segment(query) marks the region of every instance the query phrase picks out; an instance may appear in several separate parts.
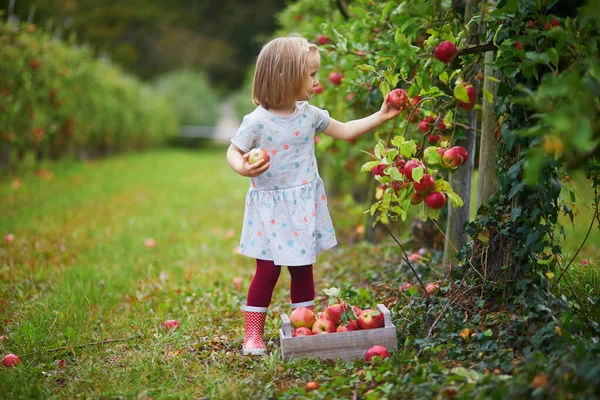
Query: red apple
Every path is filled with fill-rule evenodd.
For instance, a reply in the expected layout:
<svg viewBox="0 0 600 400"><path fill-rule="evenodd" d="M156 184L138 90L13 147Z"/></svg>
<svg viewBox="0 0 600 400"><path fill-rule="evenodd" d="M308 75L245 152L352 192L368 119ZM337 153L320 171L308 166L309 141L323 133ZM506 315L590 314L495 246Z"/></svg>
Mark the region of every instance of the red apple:
<svg viewBox="0 0 600 400"><path fill-rule="evenodd" d="M407 105L408 100L407 93L402 89L395 89L390 92L388 99L390 106L396 109L402 109L406 107Z"/></svg>
<svg viewBox="0 0 600 400"><path fill-rule="evenodd" d="M409 100L409 104L411 107L415 107L420 101L422 96L418 95Z"/></svg>
<svg viewBox="0 0 600 400"><path fill-rule="evenodd" d="M415 181L413 182L414 188L416 193L423 195L433 191L435 184L435 182L433 178L429 174L425 173L422 178L419 182Z"/></svg>
<svg viewBox="0 0 600 400"><path fill-rule="evenodd" d="M358 318L362 312L362 311L359 307L352 305L351 307L354 312L355 316Z"/></svg>
<svg viewBox="0 0 600 400"><path fill-rule="evenodd" d="M382 359L387 358L389 357L389 353L388 351L384 346L380 345L376 345L371 347L366 351L365 356L365 361L370 363L373 359L373 357L378 357Z"/></svg>
<svg viewBox="0 0 600 400"><path fill-rule="evenodd" d="M469 100L468 104L464 102L459 100L458 103L459 107L469 111L473 109L476 103L476 99L477 95L475 88L470 84L468 83L464 83L461 85L465 86Z"/></svg>
<svg viewBox="0 0 600 400"><path fill-rule="evenodd" d="M412 205L416 205L420 204L423 200L423 196L420 194L416 193L412 193L410 197L410 202Z"/></svg>
<svg viewBox="0 0 600 400"><path fill-rule="evenodd" d="M167 320L163 322L163 325L167 330L176 329L179 327L179 324L177 320Z"/></svg>
<svg viewBox="0 0 600 400"><path fill-rule="evenodd" d="M442 132L446 130L447 127L446 126L443 120L438 124L438 129Z"/></svg>
<svg viewBox="0 0 600 400"><path fill-rule="evenodd" d="M426 291L428 294L432 294L433 293L440 288L438 283L428 283L430 284L426 285Z"/></svg>
<svg viewBox="0 0 600 400"><path fill-rule="evenodd" d="M383 314L377 310L365 309L358 318L358 322L361 329L371 329L380 328L384 326L384 321Z"/></svg>
<svg viewBox="0 0 600 400"><path fill-rule="evenodd" d="M424 197L424 201L427 207L433 209L439 209L443 208L446 204L446 197L444 193L440 192L433 192L428 194Z"/></svg>
<svg viewBox="0 0 600 400"><path fill-rule="evenodd" d="M527 25L529 28L533 28L535 25L535 21L533 20L529 20L527 24Z"/></svg>
<svg viewBox="0 0 600 400"><path fill-rule="evenodd" d="M301 327L305 327L311 329L316 319L314 312L308 308L304 307L298 307L293 310L290 315L290 320L291 324L294 329Z"/></svg>
<svg viewBox="0 0 600 400"><path fill-rule="evenodd" d="M582 261L581 259L580 265L583 266L588 266L589 264L589 259L583 259Z"/></svg>
<svg viewBox="0 0 600 400"><path fill-rule="evenodd" d="M420 121L418 127L420 131L424 134L428 132L431 126L431 123L425 120L421 120L423 121Z"/></svg>
<svg viewBox="0 0 600 400"><path fill-rule="evenodd" d="M552 27L555 27L560 26L560 22L556 19L552 19L551 24Z"/></svg>
<svg viewBox="0 0 600 400"><path fill-rule="evenodd" d="M341 322L342 314L348 311L348 307L346 303L337 303L328 306L325 311L325 318L331 320L336 326Z"/></svg>
<svg viewBox="0 0 600 400"><path fill-rule="evenodd" d="M264 159L265 163L270 161L270 156L266 150L262 148L257 148L250 150L249 154L248 161L249 164L253 164L257 162L262 159Z"/></svg>
<svg viewBox="0 0 600 400"><path fill-rule="evenodd" d="M14 234L10 233L5 236L5 241L9 243L13 242L15 237Z"/></svg>
<svg viewBox="0 0 600 400"><path fill-rule="evenodd" d="M306 391L310 391L319 389L320 385L316 382L312 381L309 382L305 384L305 389Z"/></svg>
<svg viewBox="0 0 600 400"><path fill-rule="evenodd" d="M455 146L445 150L442 155L442 165L447 168L454 169L458 168L465 163L468 159L468 154L465 149L461 146Z"/></svg>
<svg viewBox="0 0 600 400"><path fill-rule="evenodd" d="M405 291L409 288L412 287L412 284L408 282L406 282L399 286L400 291Z"/></svg>
<svg viewBox="0 0 600 400"><path fill-rule="evenodd" d="M323 86L319 85L315 87L314 86L313 93L316 94L321 94L324 90Z"/></svg>
<svg viewBox="0 0 600 400"><path fill-rule="evenodd" d="M430 144L437 144L441 137L439 134L435 134L433 135L429 135L427 139Z"/></svg>
<svg viewBox="0 0 600 400"><path fill-rule="evenodd" d="M374 176L384 176L384 171L387 166L386 164L382 163L381 163L374 167L373 167L371 171Z"/></svg>
<svg viewBox="0 0 600 400"><path fill-rule="evenodd" d="M417 253L413 253L408 256L409 261L414 262L419 262L422 257L423 259L423 256L421 254Z"/></svg>
<svg viewBox="0 0 600 400"><path fill-rule="evenodd" d="M339 72L331 72L328 77L330 82L335 85L337 86L341 85L343 77L343 73Z"/></svg>
<svg viewBox="0 0 600 400"><path fill-rule="evenodd" d="M325 318L320 318L314 322L312 329L313 334L323 334L332 333L336 331L336 327L334 323L330 320Z"/></svg>
<svg viewBox="0 0 600 400"><path fill-rule="evenodd" d="M518 50L523 50L524 48L520 41L516 41L515 46Z"/></svg>
<svg viewBox="0 0 600 400"><path fill-rule="evenodd" d="M443 62L447 64L453 60L457 53L457 47L453 43L449 41L445 41L440 44L435 48L434 53L434 57Z"/></svg>
<svg viewBox="0 0 600 400"><path fill-rule="evenodd" d="M11 353L6 355L3 359L2 364L6 367L14 367L18 365L21 361L19 357L16 355Z"/></svg>
<svg viewBox="0 0 600 400"><path fill-rule="evenodd" d="M412 159L408 161L407 161L403 169L403 171L405 175L409 180L413 180L412 173L413 169L418 167L425 168L423 163L420 160Z"/></svg>
<svg viewBox="0 0 600 400"><path fill-rule="evenodd" d="M346 332L350 331L347 326L343 325L339 325L336 329L336 332Z"/></svg>
<svg viewBox="0 0 600 400"><path fill-rule="evenodd" d="M307 327L302 326L297 328L292 332L292 337L307 336L312 335L312 331L311 329Z"/></svg>
<svg viewBox="0 0 600 400"><path fill-rule="evenodd" d="M330 40L326 35L320 34L318 35L317 36L316 41L319 45L323 45L328 44Z"/></svg>

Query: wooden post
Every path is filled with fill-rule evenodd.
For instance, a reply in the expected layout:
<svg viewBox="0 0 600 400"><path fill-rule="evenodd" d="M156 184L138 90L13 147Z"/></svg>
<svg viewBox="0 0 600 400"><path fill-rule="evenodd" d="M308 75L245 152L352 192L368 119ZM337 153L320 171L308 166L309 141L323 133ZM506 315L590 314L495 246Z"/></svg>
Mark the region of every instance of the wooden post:
<svg viewBox="0 0 600 400"><path fill-rule="evenodd" d="M498 125L497 117L495 111L498 83L485 78L483 88L494 95L494 101L491 103L484 99L482 107L482 122L479 157L479 171L477 184L476 203L477 210L481 205L486 203L493 194L497 192L500 186L496 174L497 152L498 154L497 142L494 136ZM489 77L498 78L499 74L486 64L488 64L494 61L494 52L490 51L485 53L485 59L484 76Z"/></svg>
<svg viewBox="0 0 600 400"><path fill-rule="evenodd" d="M450 175L449 182L455 192L463 199L464 205L456 210L450 203L448 206L448 211L446 231L446 237L443 260L446 264L450 262L455 254L464 244L466 240L463 230L464 224L470 220L470 210L472 182L474 173L474 158L476 143L476 131L478 118L476 110L469 113L471 130L470 128L465 134L465 140L457 141L456 145L464 147L469 155L469 160L454 173ZM464 21L469 21L474 13L480 0L468 0L466 6ZM473 29L469 40L469 44L477 44L479 40L480 29ZM470 83L477 89L479 89L473 79L475 72L464 79ZM478 96L481 90L477 90Z"/></svg>

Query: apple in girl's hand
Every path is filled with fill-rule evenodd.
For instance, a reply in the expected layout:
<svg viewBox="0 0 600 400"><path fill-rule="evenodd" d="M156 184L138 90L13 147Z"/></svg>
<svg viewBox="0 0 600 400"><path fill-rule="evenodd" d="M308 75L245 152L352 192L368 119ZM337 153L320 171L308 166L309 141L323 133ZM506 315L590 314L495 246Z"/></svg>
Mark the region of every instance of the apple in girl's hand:
<svg viewBox="0 0 600 400"><path fill-rule="evenodd" d="M249 164L253 164L257 162L261 159L265 159L265 163L270 161L270 157L268 153L265 149L259 148L254 148L256 149L252 149L249 153L248 162Z"/></svg>
<svg viewBox="0 0 600 400"><path fill-rule="evenodd" d="M323 334L332 333L336 331L336 327L334 323L330 320L325 318L321 318L314 322L312 329L313 334Z"/></svg>
<svg viewBox="0 0 600 400"><path fill-rule="evenodd" d="M307 327L302 326L297 328L292 332L292 337L305 336L313 335L311 329Z"/></svg>
<svg viewBox="0 0 600 400"><path fill-rule="evenodd" d="M331 72L328 77L330 82L335 85L337 86L341 85L343 77L343 73L339 72Z"/></svg>
<svg viewBox="0 0 600 400"><path fill-rule="evenodd" d="M402 89L395 89L390 92L388 99L390 106L396 109L403 109L407 104L408 100L407 93Z"/></svg>
<svg viewBox="0 0 600 400"><path fill-rule="evenodd" d="M361 329L371 329L380 328L384 326L384 320L383 315L380 311L376 310L367 309L362 311L361 315L358 318L359 325Z"/></svg>
<svg viewBox="0 0 600 400"><path fill-rule="evenodd" d="M331 304L326 308L325 313L325 318L331 320L337 326L340 322L342 317L342 313L346 312L348 311L348 307L346 303L342 302L342 303Z"/></svg>
<svg viewBox="0 0 600 400"><path fill-rule="evenodd" d="M444 193L440 192L432 192L424 196L424 201L427 207L433 209L439 209L443 208L446 204L446 197Z"/></svg>
<svg viewBox="0 0 600 400"><path fill-rule="evenodd" d="M449 41L445 41L440 44L435 48L434 53L434 57L443 62L447 64L453 60L457 53L457 47L453 43Z"/></svg>
<svg viewBox="0 0 600 400"><path fill-rule="evenodd" d="M291 324L294 329L301 327L311 328L316 319L314 312L308 308L304 307L298 307L293 310L290 315L290 320Z"/></svg>
<svg viewBox="0 0 600 400"><path fill-rule="evenodd" d="M163 322L163 325L167 330L176 329L179 327L179 324L177 320L167 320Z"/></svg>
<svg viewBox="0 0 600 400"><path fill-rule="evenodd" d="M373 357L380 357L381 359L390 357L389 356L389 352L388 351L384 346L380 345L376 345L371 347L366 351L365 356L365 361L370 363L373 359Z"/></svg>
<svg viewBox="0 0 600 400"><path fill-rule="evenodd" d="M16 355L11 353L6 355L3 359L2 364L6 367L14 367L18 365L21 361L19 357Z"/></svg>

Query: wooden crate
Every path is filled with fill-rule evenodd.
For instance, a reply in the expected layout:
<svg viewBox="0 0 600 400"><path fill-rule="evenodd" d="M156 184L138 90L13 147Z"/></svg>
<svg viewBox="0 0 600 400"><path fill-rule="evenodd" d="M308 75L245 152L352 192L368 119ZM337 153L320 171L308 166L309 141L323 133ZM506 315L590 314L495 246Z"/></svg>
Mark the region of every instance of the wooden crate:
<svg viewBox="0 0 600 400"><path fill-rule="evenodd" d="M391 352L397 350L396 327L392 324L389 310L382 304L378 304L377 309L383 314L385 326L381 328L305 336L292 337L293 329L287 314L281 314L282 326L280 334L281 355L285 359L304 357L334 360L340 358L345 361L355 358L363 358L367 349L375 345L383 345Z"/></svg>

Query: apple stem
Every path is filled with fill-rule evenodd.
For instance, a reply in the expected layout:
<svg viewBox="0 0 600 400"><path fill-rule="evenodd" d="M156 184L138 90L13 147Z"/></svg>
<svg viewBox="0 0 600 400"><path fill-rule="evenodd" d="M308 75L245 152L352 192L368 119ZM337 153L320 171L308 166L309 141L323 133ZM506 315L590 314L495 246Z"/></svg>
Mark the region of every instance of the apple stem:
<svg viewBox="0 0 600 400"><path fill-rule="evenodd" d="M378 221L379 225L381 225L390 235L394 240L400 247L404 257L404 261L408 264L413 273L417 279L428 299L430 299L430 296L426 289L426 288L411 264L405 251L402 245L395 236L385 225Z"/></svg>

